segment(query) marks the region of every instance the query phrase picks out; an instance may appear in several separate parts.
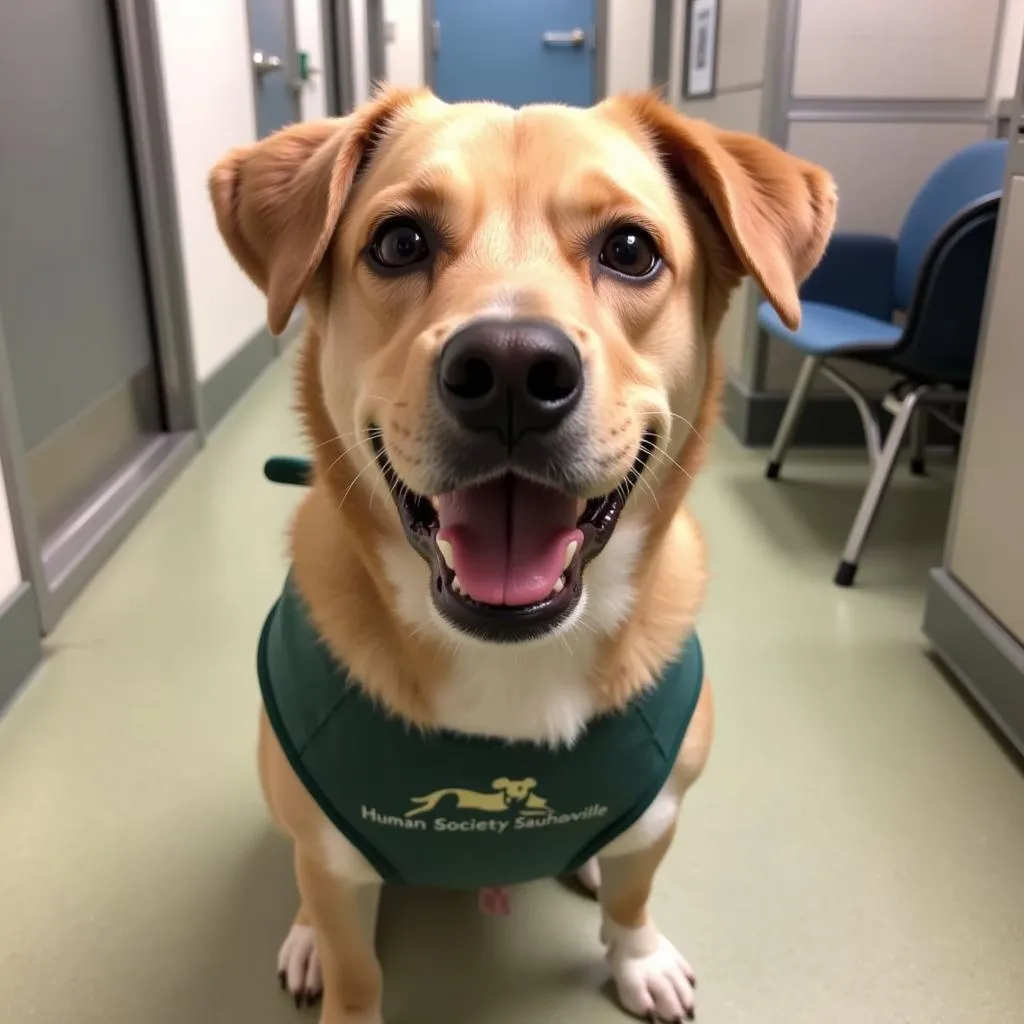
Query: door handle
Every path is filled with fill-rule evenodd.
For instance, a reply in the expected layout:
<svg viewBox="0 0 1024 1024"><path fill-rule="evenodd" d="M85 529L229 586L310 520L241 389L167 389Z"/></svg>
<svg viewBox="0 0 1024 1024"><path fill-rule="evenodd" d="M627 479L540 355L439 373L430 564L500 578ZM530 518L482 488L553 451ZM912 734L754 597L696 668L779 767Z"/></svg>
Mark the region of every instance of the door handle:
<svg viewBox="0 0 1024 1024"><path fill-rule="evenodd" d="M586 44L587 34L583 28L576 28L569 31L550 31L544 32L542 38L544 46L550 47L581 48Z"/></svg>
<svg viewBox="0 0 1024 1024"><path fill-rule="evenodd" d="M258 78L262 79L266 75L282 69L283 65L280 57L274 56L267 54L262 51L257 50L252 53L252 62L254 71Z"/></svg>

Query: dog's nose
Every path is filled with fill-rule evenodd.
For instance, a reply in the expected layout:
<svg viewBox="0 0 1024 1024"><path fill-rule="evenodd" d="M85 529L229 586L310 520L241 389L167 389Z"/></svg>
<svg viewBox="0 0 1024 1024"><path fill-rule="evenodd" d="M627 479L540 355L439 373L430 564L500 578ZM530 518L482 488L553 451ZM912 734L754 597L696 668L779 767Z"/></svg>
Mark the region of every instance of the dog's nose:
<svg viewBox="0 0 1024 1024"><path fill-rule="evenodd" d="M577 347L567 335L553 323L535 320L476 320L459 329L445 344L438 365L438 389L443 406L465 427L473 431L497 433L509 446L525 433L549 431L558 426L578 405L583 389L583 366Z"/></svg>

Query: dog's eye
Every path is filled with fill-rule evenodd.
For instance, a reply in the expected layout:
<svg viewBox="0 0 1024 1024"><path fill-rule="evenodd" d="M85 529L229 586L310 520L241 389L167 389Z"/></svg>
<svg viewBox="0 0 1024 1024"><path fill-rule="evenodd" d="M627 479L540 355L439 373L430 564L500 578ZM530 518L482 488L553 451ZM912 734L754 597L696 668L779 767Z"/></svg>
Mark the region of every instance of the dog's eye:
<svg viewBox="0 0 1024 1024"><path fill-rule="evenodd" d="M654 242L648 233L639 227L628 225L615 228L606 238L599 253L599 262L610 269L625 276L636 278L646 277L655 271L661 263L661 257Z"/></svg>
<svg viewBox="0 0 1024 1024"><path fill-rule="evenodd" d="M428 258L430 250L422 228L413 220L407 217L396 217L384 221L375 232L369 248L369 253L372 259L378 266L391 270L410 268Z"/></svg>

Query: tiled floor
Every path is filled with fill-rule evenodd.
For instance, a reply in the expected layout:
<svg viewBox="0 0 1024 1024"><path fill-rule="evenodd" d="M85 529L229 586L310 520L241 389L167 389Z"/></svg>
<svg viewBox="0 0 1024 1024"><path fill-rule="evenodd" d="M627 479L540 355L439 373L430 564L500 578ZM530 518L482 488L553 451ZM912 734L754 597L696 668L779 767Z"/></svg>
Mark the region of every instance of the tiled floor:
<svg viewBox="0 0 1024 1024"><path fill-rule="evenodd" d="M709 772L694 792L656 897L661 924L699 969L699 1018L710 1024L1005 1024L1024 1019L1024 779L928 656L919 631L925 570L938 560L950 473L926 482L900 475L864 562L859 589L843 593L830 585L831 569L866 473L862 456L795 455L780 486L761 479L761 460L722 437L694 499L711 541L713 586L701 629L718 696L718 737ZM284 569L282 529L297 493L263 483L259 467L265 454L297 449L285 367L266 376L72 610L49 644L48 663L0 724L0 1020L14 1024L281 1024L317 1015L295 1009L277 988L272 960L294 907L288 848L270 830L257 790L253 758L257 700L252 658L257 630ZM477 915L469 898L397 891L386 897L381 929L389 1024L599 1024L623 1019L604 989L594 907L549 882L517 893L513 918L499 923Z"/></svg>

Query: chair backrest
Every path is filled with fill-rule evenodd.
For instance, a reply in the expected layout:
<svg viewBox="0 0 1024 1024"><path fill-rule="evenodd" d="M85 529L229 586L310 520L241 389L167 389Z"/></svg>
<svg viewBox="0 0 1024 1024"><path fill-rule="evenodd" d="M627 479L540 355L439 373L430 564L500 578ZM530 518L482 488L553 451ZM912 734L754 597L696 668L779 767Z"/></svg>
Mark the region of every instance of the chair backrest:
<svg viewBox="0 0 1024 1024"><path fill-rule="evenodd" d="M895 356L894 368L923 380L965 386L971 378L977 347L1001 196L997 194L978 201L953 218L934 242L925 258L908 311L902 342Z"/></svg>
<svg viewBox="0 0 1024 1024"><path fill-rule="evenodd" d="M970 145L949 158L934 171L911 205L899 233L895 285L895 308L906 310L909 306L925 259L940 233L960 212L984 197L1001 192L1007 152L1007 140L988 140Z"/></svg>

